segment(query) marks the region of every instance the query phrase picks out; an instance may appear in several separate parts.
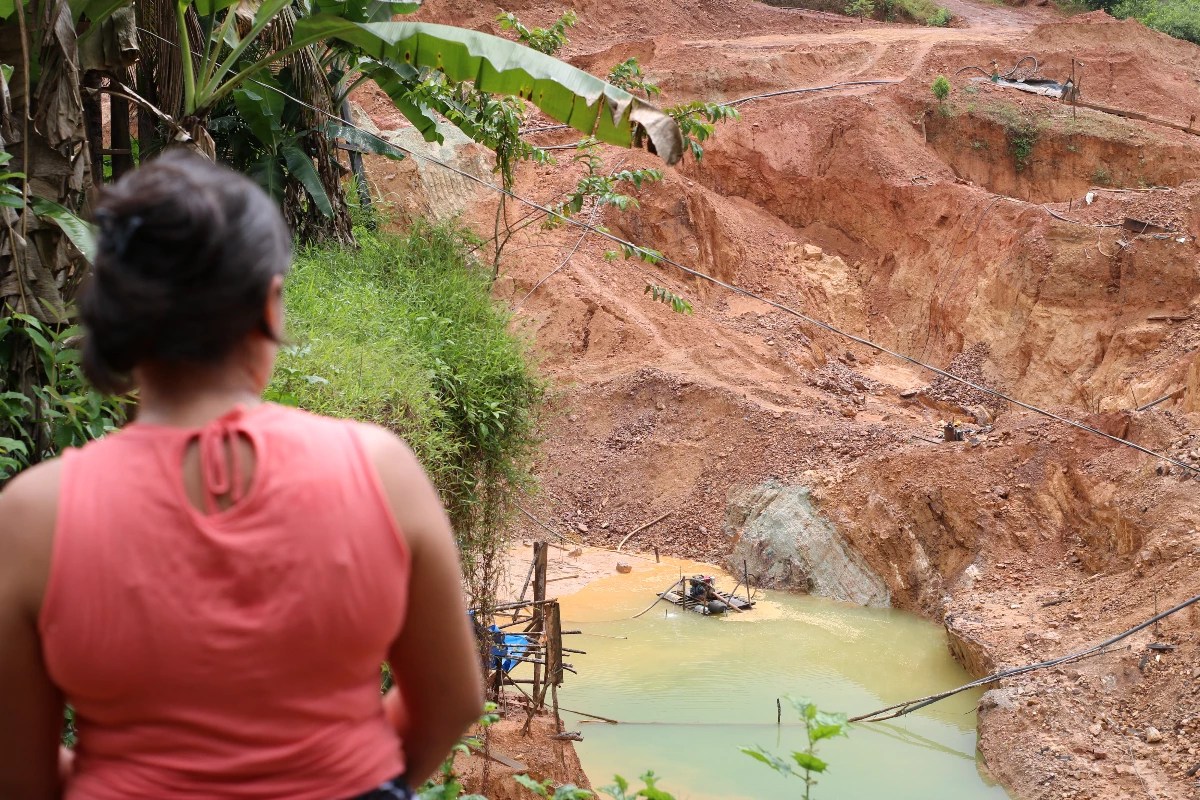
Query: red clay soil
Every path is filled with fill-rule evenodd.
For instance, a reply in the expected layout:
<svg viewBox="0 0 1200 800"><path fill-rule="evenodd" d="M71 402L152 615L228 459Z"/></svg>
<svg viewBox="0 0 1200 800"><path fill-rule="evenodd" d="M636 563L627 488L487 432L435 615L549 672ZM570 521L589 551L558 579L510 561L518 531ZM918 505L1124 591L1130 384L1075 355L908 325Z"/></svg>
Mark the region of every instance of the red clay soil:
<svg viewBox="0 0 1200 800"><path fill-rule="evenodd" d="M544 715L535 717L527 735L523 733L525 715L514 713L484 731L475 732L484 745L481 749L456 757L455 769L467 793L485 793L489 800L527 800L534 795L515 781L514 776L523 774L539 781L551 780L557 785L572 783L581 788L590 789L590 784L570 741L554 739L558 732L552 718Z"/></svg>
<svg viewBox="0 0 1200 800"><path fill-rule="evenodd" d="M1200 110L1200 49L1099 13L1061 20L1052 9L955 1L960 27L940 29L861 22L831 15L766 7L751 0L679 0L651 2L511 3L528 24L545 24L569 5L581 14L565 56L597 73L633 54L662 86L666 103L689 99L728 100L762 92L854 80L893 79L900 83L745 102L742 121L720 127L700 163L689 162L639 194L640 209L594 217L616 233L781 304L1192 464L1200 457L1200 137L974 81L960 66L1012 65L1029 53L1057 80L1082 60L1083 99L1184 124ZM542 520L590 544L614 546L628 531L670 509L673 516L637 535L634 546L719 562L734 545L723 525L728 497L767 478L811 486L820 508L888 584L896 604L945 623L960 659L978 674L1063 654L1101 640L1197 593L1200 558L1200 479L1183 470L940 379L773 308L661 267L605 259L612 245L568 227L547 233L534 224L514 236L503 253L498 295L512 301L553 388L533 510ZM980 710L981 748L988 767L1019 798L1196 798L1200 768L1200 618L1194 608L1125 642L1112 653L1002 684ZM579 177L565 150L558 166L522 166L516 193L551 203ZM423 16L492 31L498 4L471 0L429 0ZM413 198L425 184L417 165L370 162L379 189ZM491 237L495 198L456 189L466 220ZM994 425L974 441L936 444L944 419ZM648 282L667 287L692 301L695 314L678 316L643 293ZM660 166L646 153L607 151L608 167ZM952 98L940 107L928 88L938 73L952 78ZM397 127L365 93L359 97L382 128ZM540 145L570 144L578 134L538 133ZM1127 218L1158 226L1142 233L1122 227ZM515 223L526 211L510 203L507 219ZM1132 410L1168 395L1149 411Z"/></svg>

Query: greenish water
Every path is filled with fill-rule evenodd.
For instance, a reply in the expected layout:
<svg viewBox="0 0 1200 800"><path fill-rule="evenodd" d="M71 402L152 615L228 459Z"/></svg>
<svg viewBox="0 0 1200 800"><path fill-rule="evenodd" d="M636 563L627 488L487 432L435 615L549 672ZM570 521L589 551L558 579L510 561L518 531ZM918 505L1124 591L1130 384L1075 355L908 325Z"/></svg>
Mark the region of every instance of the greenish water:
<svg viewBox="0 0 1200 800"><path fill-rule="evenodd" d="M815 598L768 592L754 611L724 619L708 618L663 603L638 620L628 620L679 574L677 565L639 565L633 574L603 578L563 601L564 628L585 631L565 643L588 654L565 656L580 674L569 676L558 696L561 706L639 724L596 725L564 712L568 727L585 735L577 749L586 772L596 785L606 785L616 772L630 779L650 768L663 778L661 786L681 800L801 798L802 782L782 777L737 751L739 746L759 745L784 754L803 747L803 733L791 704L783 699L784 727L776 727L776 698L809 697L824 710L860 713L962 684L970 678L949 656L941 628L906 612L858 608ZM822 742L818 753L832 766L813 793L820 800L938 800L1004 799L1009 795L983 778L976 762L975 704L979 694L964 694L890 723L852 726L849 737ZM729 589L733 580L719 579L718 585Z"/></svg>

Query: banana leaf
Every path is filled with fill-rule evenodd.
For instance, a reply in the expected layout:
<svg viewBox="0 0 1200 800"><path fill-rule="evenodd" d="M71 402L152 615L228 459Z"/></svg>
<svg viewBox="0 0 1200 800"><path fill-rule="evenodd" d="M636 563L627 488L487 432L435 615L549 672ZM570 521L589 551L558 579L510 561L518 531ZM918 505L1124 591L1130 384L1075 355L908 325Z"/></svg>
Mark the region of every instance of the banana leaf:
<svg viewBox="0 0 1200 800"><path fill-rule="evenodd" d="M328 119L320 126L322 132L326 137L344 140L348 146L358 151L385 156L394 160L400 160L404 158L406 153L380 137L374 136L363 130L336 120Z"/></svg>
<svg viewBox="0 0 1200 800"><path fill-rule="evenodd" d="M683 141L678 125L671 117L649 103L561 61L505 39L465 29L427 23L397 22L359 23L329 14L319 14L297 21L292 48L322 40L341 39L382 62L391 60L417 67L440 68L452 81L472 81L483 92L521 96L556 120L607 143L628 147L647 137L651 150L670 164L676 163L683 154Z"/></svg>
<svg viewBox="0 0 1200 800"><path fill-rule="evenodd" d="M281 149L281 153L292 176L299 180L323 216L328 218L333 216L333 209L330 200L314 167L311 158L303 149L293 144L285 144Z"/></svg>
<svg viewBox="0 0 1200 800"><path fill-rule="evenodd" d="M32 208L35 215L52 220L90 263L95 261L95 228L59 203L40 197L33 197Z"/></svg>

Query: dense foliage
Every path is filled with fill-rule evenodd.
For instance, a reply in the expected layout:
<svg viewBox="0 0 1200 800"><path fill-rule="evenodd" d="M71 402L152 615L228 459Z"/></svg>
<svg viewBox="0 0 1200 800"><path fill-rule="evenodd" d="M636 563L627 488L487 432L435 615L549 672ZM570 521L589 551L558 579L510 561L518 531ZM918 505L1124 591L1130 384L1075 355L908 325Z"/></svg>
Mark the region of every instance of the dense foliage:
<svg viewBox="0 0 1200 800"><path fill-rule="evenodd" d="M30 464L54 455L66 447L80 445L118 427L124 420L124 399L103 397L90 387L83 376L79 352L73 345L81 331L73 326L60 329L44 324L31 315L16 313L0 317L0 363L9 365L8 374L16 377L15 385L0 384L0 485Z"/></svg>
<svg viewBox="0 0 1200 800"><path fill-rule="evenodd" d="M1102 8L1118 18L1134 18L1151 28L1158 30L1173 37L1200 44L1200 4L1194 0L1088 0L1088 5L1093 8Z"/></svg>
<svg viewBox="0 0 1200 800"><path fill-rule="evenodd" d="M490 297L491 274L468 255L474 243L463 227L418 223L403 236L356 229L361 249L311 249L300 252L286 288L289 335L295 342L284 351L267 397L317 412L371 421L396 431L408 441L440 489L460 539L472 601L489 600L499 559L492 558L503 544L503 525L515 495L529 480L529 463L536 441L536 411L544 390L529 366L526 348L509 330L509 314Z"/></svg>

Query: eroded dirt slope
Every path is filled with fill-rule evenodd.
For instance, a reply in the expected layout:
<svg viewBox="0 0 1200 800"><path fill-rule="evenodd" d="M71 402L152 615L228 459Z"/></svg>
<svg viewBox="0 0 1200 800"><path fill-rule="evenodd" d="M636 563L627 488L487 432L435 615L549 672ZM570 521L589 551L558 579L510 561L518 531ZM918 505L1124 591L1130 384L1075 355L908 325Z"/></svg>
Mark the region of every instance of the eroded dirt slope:
<svg viewBox="0 0 1200 800"><path fill-rule="evenodd" d="M1200 112L1200 49L1098 14L1060 21L1050 9L955 2L960 26L940 29L858 22L825 14L769 8L750 0L683 0L655 3L506 3L529 24L545 24L569 4L582 16L565 56L595 73L635 54L670 102L695 98L727 101L771 91L870 79L892 83L754 100L707 145L703 161L670 171L626 214L583 212L619 234L757 295L1189 463L1200 464L1200 138L1190 133L1002 89L958 69L1037 57L1043 75L1061 79L1080 61L1085 100L1184 126ZM613 546L637 526L671 510L669 518L637 535L631 546L719 561L733 546L722 526L729 497L769 477L812 487L821 509L888 583L896 603L945 622L965 663L978 672L1055 656L1096 642L1196 593L1200 563L1200 484L1195 475L924 372L754 299L663 268L605 258L612 245L569 228L547 233L533 225L514 236L505 252L499 293L512 300L556 388L540 470L543 489L534 511L556 528L593 544ZM1096 658L1000 687L981 712L981 746L989 768L1022 798L1195 798L1200 744L1200 617L1185 612ZM560 167L522 167L516 191L544 203L559 199L579 174ZM424 16L494 31L495 3L434 0ZM409 197L423 185L415 165L377 169L381 188ZM490 236L495 198L456 189L468 219ZM648 283L669 287L694 303L694 315L678 315L643 294ZM971 442L937 443L948 419L980 429ZM658 166L646 153L610 152L607 166ZM942 107L928 89L936 74L950 75L955 91ZM539 144L570 145L578 136L555 129L538 134Z"/></svg>

